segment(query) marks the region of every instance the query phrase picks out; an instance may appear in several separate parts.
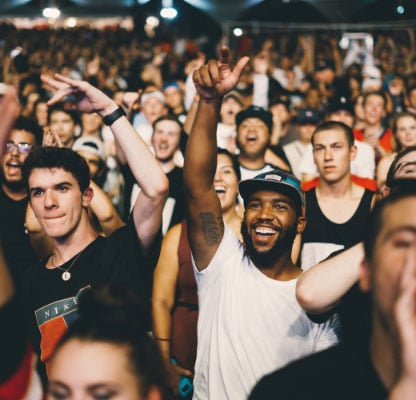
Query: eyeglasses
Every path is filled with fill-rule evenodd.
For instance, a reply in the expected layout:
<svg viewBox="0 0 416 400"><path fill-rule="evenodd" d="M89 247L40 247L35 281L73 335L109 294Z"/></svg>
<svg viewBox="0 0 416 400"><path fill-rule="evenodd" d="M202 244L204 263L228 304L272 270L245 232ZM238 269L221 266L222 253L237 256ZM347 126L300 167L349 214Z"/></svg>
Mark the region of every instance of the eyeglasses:
<svg viewBox="0 0 416 400"><path fill-rule="evenodd" d="M6 151L9 152L13 152L16 147L18 151L18 152L23 154L27 154L28 153L32 150L33 146L33 145L28 143L22 142L21 143L7 142L6 145Z"/></svg>

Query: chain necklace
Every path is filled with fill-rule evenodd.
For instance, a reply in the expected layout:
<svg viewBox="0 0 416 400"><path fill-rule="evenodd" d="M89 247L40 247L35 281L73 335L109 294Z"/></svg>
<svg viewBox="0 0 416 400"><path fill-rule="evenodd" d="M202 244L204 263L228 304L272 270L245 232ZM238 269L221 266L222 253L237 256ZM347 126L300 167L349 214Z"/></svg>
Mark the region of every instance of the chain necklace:
<svg viewBox="0 0 416 400"><path fill-rule="evenodd" d="M61 278L63 281L67 281L71 279L71 273L70 271L75 264L78 259L84 251L83 249L82 251L77 254L71 263L68 267L69 268L64 268L59 266L55 266L52 260L55 256L54 252L51 257L52 258L51 261L53 267L62 271Z"/></svg>

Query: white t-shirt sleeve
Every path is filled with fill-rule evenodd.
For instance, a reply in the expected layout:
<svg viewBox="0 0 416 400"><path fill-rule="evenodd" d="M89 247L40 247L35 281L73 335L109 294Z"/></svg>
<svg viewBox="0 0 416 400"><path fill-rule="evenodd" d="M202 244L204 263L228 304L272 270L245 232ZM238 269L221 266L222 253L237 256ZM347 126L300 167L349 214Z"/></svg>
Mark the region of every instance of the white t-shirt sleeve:
<svg viewBox="0 0 416 400"><path fill-rule="evenodd" d="M319 175L315 164L313 158L313 149L311 144L309 144L306 149L300 163L299 170L301 174L306 174L315 176Z"/></svg>

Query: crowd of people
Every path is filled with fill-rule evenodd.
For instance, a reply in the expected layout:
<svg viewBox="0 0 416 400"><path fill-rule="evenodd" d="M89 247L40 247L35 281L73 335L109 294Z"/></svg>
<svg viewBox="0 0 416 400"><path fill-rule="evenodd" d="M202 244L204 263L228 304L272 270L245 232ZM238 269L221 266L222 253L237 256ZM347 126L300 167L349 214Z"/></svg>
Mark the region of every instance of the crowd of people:
<svg viewBox="0 0 416 400"><path fill-rule="evenodd" d="M9 31L0 50L3 80L0 103L1 184L0 189L0 318L1 324L0 399L11 399L125 398L140 399L268 399L278 396L289 399L411 399L416 391L416 214L412 214L416 192L416 46L412 29L397 47L388 34L376 34L375 49L340 49L335 38L298 34L294 43L287 38L264 37L256 42L245 37L235 49L219 45L217 58L209 58L197 41L180 38L141 40L123 29L100 32L85 28L63 31Z"/></svg>

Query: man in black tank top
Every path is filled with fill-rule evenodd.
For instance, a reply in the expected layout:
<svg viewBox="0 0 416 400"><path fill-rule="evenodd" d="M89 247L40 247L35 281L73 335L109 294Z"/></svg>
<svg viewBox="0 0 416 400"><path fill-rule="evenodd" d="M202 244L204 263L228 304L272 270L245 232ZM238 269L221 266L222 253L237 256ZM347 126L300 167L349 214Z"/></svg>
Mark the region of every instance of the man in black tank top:
<svg viewBox="0 0 416 400"><path fill-rule="evenodd" d="M306 193L308 223L302 236L301 267L305 270L323 260L335 252L352 246L362 240L362 228L366 223L373 203L374 193L356 184L352 180L350 170L350 163L356 156L357 152L352 131L348 126L340 122L329 121L318 126L313 135L312 140L314 160L320 176L317 186Z"/></svg>

